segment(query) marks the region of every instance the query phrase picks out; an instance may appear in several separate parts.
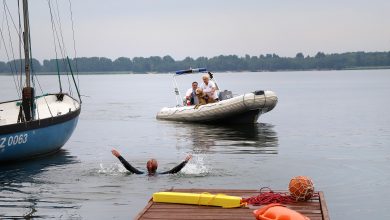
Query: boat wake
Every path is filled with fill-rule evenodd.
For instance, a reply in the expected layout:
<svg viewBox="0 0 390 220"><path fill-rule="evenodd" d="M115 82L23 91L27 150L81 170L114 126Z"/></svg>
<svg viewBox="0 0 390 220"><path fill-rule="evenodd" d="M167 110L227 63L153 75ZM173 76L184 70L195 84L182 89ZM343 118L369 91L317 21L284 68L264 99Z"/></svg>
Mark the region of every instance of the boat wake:
<svg viewBox="0 0 390 220"><path fill-rule="evenodd" d="M206 176L207 175L211 172L211 170L205 163L206 156L201 154L197 154L199 155L193 155L193 157L188 163L182 170L181 173L185 174L186 175Z"/></svg>
<svg viewBox="0 0 390 220"><path fill-rule="evenodd" d="M104 174L115 175L126 173L128 172L125 167L121 164L120 163L116 163L108 165L107 166L102 163L99 164L100 167L98 171L96 171L100 174Z"/></svg>
<svg viewBox="0 0 390 220"><path fill-rule="evenodd" d="M193 155L193 157L188 163L181 171L180 173L185 175L198 176L204 176L208 175L211 171L211 170L205 163L206 156L204 155ZM97 169L97 173L99 174L114 175L119 175L130 172L120 163L106 164L100 163L99 165L99 169Z"/></svg>

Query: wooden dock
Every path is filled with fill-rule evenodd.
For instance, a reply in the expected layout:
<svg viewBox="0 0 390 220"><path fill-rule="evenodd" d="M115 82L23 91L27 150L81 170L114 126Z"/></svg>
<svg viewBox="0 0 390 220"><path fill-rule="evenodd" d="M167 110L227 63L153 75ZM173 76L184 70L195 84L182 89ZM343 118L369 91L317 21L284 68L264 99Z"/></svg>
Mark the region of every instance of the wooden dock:
<svg viewBox="0 0 390 220"><path fill-rule="evenodd" d="M135 219L144 220L166 219L175 220L183 219L194 220L207 220L211 219L215 220L236 219L256 220L252 213L254 209L258 209L259 206L225 209L218 207L191 205L178 204L160 203L156 203L150 200L146 206L138 215ZM297 211L313 220L329 220L328 212L325 200L322 192L318 192L319 196L308 201L285 205L289 208ZM228 195L243 197L247 198L259 194L259 190L238 190L216 189L172 189L165 191L184 192L197 193L208 192L214 194L222 193Z"/></svg>

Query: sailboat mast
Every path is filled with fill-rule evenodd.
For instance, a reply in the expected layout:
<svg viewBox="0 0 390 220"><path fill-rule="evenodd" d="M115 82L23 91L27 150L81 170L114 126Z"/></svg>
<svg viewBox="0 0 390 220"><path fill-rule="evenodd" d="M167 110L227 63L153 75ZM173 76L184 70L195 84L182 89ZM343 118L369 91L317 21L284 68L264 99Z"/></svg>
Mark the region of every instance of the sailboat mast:
<svg viewBox="0 0 390 220"><path fill-rule="evenodd" d="M24 28L23 38L24 42L25 66L26 82L26 86L23 88L22 93L22 102L21 109L20 113L23 110L24 115L20 114L18 118L20 118L22 122L23 121L29 121L34 120L34 100L35 98L34 89L31 85L30 62L30 53L31 55L30 46L30 38L29 21L29 17L28 4L27 0L23 0L23 6Z"/></svg>
<svg viewBox="0 0 390 220"><path fill-rule="evenodd" d="M23 0L23 7L24 27L24 47L25 61L25 65L26 83L26 87L30 87L31 86L30 81L31 83L30 70L30 54L29 47L30 49L29 42L29 36L30 32L29 27L29 19L28 14L29 16L28 8L28 4L27 0Z"/></svg>

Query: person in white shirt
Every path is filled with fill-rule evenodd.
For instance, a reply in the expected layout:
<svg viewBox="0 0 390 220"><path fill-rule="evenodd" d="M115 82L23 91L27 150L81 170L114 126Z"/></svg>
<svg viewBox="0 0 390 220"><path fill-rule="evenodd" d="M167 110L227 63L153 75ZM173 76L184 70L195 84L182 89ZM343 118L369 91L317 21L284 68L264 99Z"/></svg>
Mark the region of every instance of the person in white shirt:
<svg viewBox="0 0 390 220"><path fill-rule="evenodd" d="M217 90L216 86L214 82L210 80L210 76L207 74L206 74L202 76L202 78L203 82L200 87L203 91L208 97L209 98L214 99L212 100L218 101L218 95L216 90Z"/></svg>
<svg viewBox="0 0 390 220"><path fill-rule="evenodd" d="M187 105L195 105L199 104L199 102L198 98L196 94L196 89L198 88L198 84L196 81L192 83L192 87L188 89L186 93L186 98L185 96L187 103Z"/></svg>

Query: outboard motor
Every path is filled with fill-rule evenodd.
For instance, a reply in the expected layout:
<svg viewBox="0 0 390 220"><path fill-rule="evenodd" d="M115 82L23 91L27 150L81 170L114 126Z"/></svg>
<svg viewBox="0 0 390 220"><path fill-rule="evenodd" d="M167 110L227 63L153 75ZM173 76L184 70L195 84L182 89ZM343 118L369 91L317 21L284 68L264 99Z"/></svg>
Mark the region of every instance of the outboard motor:
<svg viewBox="0 0 390 220"><path fill-rule="evenodd" d="M256 95L264 95L264 93L265 95L264 90L257 90L253 93Z"/></svg>
<svg viewBox="0 0 390 220"><path fill-rule="evenodd" d="M233 94L232 91L226 90L222 91L219 92L219 97L218 97L220 101L228 99L233 98Z"/></svg>

